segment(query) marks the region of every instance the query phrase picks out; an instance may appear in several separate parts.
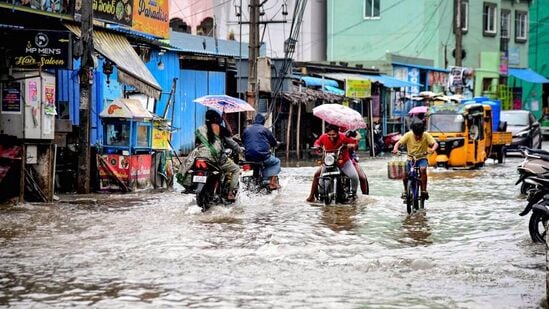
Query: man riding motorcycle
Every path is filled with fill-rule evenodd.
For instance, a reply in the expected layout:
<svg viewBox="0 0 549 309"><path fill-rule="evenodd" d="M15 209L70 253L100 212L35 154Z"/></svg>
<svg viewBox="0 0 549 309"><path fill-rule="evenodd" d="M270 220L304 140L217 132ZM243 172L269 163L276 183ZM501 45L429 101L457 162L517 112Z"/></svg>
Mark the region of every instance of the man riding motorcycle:
<svg viewBox="0 0 549 309"><path fill-rule="evenodd" d="M337 164L338 166L344 174L351 179L351 190L354 198L355 198L359 182L359 177L357 171L354 166L349 153L349 149L355 149L355 139L348 137L343 133L339 132L339 127L335 125L329 124L326 128L326 133L322 134L314 143L314 147L323 147L328 151L333 151L345 144L348 146L342 151L342 162ZM319 182L319 178L322 170L321 166L315 173L312 184L310 193L306 201L309 202L313 202L317 194L317 190Z"/></svg>
<svg viewBox="0 0 549 309"><path fill-rule="evenodd" d="M271 153L271 148L276 146L277 142L271 131L264 126L265 121L265 117L258 113L255 118L254 123L245 129L242 134L242 139L245 150L245 159L248 161L264 163L262 173L264 181L270 180L269 187L272 191L280 188L278 181L278 175L281 171L280 160Z"/></svg>
<svg viewBox="0 0 549 309"><path fill-rule="evenodd" d="M221 116L215 110L207 110L205 116L205 124L198 128L195 133L196 136L195 143L196 148L188 155L182 165L181 174L185 175L190 168L197 157L203 157L217 163L227 178L227 183L229 187L229 191L226 199L230 201L235 201L235 197L239 184L239 178L240 168L232 159L227 157L223 150L228 147L236 154L240 153L240 146L231 138L230 133L225 127L221 125L222 121Z"/></svg>

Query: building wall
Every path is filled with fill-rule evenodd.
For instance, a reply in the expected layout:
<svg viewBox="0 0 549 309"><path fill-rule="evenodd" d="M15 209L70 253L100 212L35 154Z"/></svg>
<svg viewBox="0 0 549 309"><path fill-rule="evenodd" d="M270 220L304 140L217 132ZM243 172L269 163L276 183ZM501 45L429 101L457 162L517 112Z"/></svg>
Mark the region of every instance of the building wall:
<svg viewBox="0 0 549 309"><path fill-rule="evenodd" d="M329 61L340 61L383 60L388 53L420 58L433 59L436 66L440 66L444 58L441 43L446 42L448 28L446 19L451 13L451 0L436 1L432 0L414 0L410 1L390 0L381 1L380 18L364 19L364 0L346 1L328 0L327 17L327 53Z"/></svg>
<svg viewBox="0 0 549 309"><path fill-rule="evenodd" d="M364 19L364 0L350 1L328 0L327 43L328 61L372 61L385 59L385 55L389 53L416 58L433 59L434 66L444 68L455 63L455 59L452 53L455 47L455 37L453 29L454 17L454 0L387 0L381 1L380 17L373 19ZM493 37L483 36L483 1L469 0L468 19L468 31L463 35L462 44L466 54L461 66L476 68L482 67L481 58L481 52L500 52L500 12L502 7L512 9L512 31L514 35L514 10L528 10L528 1L492 0L486 1L497 4L497 34ZM516 44L512 39L509 46L520 56L517 66L526 66L527 58L528 44Z"/></svg>
<svg viewBox="0 0 549 309"><path fill-rule="evenodd" d="M233 1L193 0L178 0L170 2L170 18L178 17L191 26L194 35L198 25L207 17L215 17L217 24L216 36L220 39L228 39L231 33L236 41L249 42L249 24L239 25L239 19L235 14L235 4L240 4L240 0ZM308 0L294 56L295 61L319 61L325 59L325 14L326 0ZM264 32L264 25L260 25L260 38L267 46L266 56L273 58L284 58L284 42L290 35L293 13L296 0L287 0L288 15L283 17L281 7L283 1L268 1L263 5L265 14L260 17L261 21L280 20L286 19L288 23L270 23ZM241 17L243 22L249 21L249 0L242 0L242 13Z"/></svg>

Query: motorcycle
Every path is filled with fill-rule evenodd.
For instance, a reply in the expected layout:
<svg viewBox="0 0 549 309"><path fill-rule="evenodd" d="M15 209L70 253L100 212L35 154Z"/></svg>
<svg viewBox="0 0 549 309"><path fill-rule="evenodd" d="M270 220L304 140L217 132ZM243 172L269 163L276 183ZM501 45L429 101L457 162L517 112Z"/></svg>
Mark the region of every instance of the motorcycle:
<svg viewBox="0 0 549 309"><path fill-rule="evenodd" d="M333 203L349 203L353 201L355 197L354 196L351 189L351 180L340 169L337 165L341 158L341 153L343 148L348 146L343 145L335 151L327 151L323 148L322 165L322 171L319 178L318 191L318 199L326 205L329 205ZM314 150L318 151L320 149L315 147Z"/></svg>
<svg viewBox="0 0 549 309"><path fill-rule="evenodd" d="M519 173L519 179L516 184L521 183L520 193L526 195L529 189L533 186L531 183L524 181L527 178L533 176L545 175L549 176L549 157L549 152L544 150L535 149L531 149L526 147L520 147L519 149L524 159L518 167L517 169Z"/></svg>
<svg viewBox="0 0 549 309"><path fill-rule="evenodd" d="M213 205L227 205L235 202L227 199L229 188L227 184L228 177L224 174L219 163L203 157L196 157L191 168L187 173L187 177L190 177L190 181L182 184L184 188L183 193L188 194L195 194L197 205L202 208L203 213ZM231 151L228 148L225 152L226 157L230 157Z"/></svg>
<svg viewBox="0 0 549 309"><path fill-rule="evenodd" d="M529 233L533 242L545 242L546 225L549 220L549 152L541 150L535 150L523 147L520 150L525 159L518 168L519 178L516 184L521 184L521 193L526 194L528 203L519 215L524 216L532 212L529 222Z"/></svg>
<svg viewBox="0 0 549 309"><path fill-rule="evenodd" d="M269 187L270 180L264 180L263 173L262 174L263 166L263 162L244 161L240 161L239 164L241 168L241 181L246 191L256 193L263 193L268 194L274 191Z"/></svg>
<svg viewBox="0 0 549 309"><path fill-rule="evenodd" d="M374 148L376 155L386 150L390 151L393 147L399 140L401 137L401 133L397 132L388 133L387 135L383 136L381 126L379 123L374 126Z"/></svg>

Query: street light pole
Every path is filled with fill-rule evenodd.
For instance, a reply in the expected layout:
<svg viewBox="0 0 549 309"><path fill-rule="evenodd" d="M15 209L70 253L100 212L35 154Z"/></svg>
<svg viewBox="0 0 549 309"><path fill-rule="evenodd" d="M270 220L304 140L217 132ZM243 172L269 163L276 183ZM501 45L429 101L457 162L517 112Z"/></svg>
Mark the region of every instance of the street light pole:
<svg viewBox="0 0 549 309"><path fill-rule="evenodd" d="M79 114L80 118L79 131L79 150L80 154L78 160L77 189L78 193L90 193L90 174L91 166L90 162L91 158L90 143L90 120L92 96L93 70L93 64L92 53L94 49L93 42L93 13L91 1L82 1L81 14L81 40L83 51L79 73L80 83L80 105Z"/></svg>
<svg viewBox="0 0 549 309"><path fill-rule="evenodd" d="M256 96L257 92L257 59L259 55L259 29L260 5L260 0L251 0L249 5L250 13L249 38L249 55L248 59L249 63L248 82L247 93L247 100L249 104L256 108L257 98ZM248 112L247 121L251 121L252 117L253 116L251 112Z"/></svg>

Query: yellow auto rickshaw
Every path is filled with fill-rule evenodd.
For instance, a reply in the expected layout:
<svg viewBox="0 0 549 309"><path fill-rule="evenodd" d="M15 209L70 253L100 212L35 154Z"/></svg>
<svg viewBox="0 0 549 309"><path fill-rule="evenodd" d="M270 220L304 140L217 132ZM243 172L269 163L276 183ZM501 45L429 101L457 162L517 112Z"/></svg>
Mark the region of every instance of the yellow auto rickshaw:
<svg viewBox="0 0 549 309"><path fill-rule="evenodd" d="M439 145L435 153L429 157L429 165L432 166L449 168L450 167L472 168L481 167L489 156L493 149L492 140L492 113L491 106L477 103L469 104L462 104L448 103L430 107L428 115L427 128L428 132L433 136Z"/></svg>

